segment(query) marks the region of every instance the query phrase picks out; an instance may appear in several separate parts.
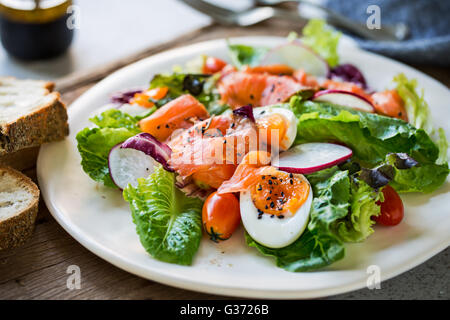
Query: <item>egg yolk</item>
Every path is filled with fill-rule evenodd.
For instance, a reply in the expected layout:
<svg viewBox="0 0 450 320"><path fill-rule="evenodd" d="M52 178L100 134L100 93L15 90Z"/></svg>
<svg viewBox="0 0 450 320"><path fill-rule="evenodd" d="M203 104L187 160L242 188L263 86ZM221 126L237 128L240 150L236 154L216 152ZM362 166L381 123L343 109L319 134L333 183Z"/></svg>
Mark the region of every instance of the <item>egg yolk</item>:
<svg viewBox="0 0 450 320"><path fill-rule="evenodd" d="M271 215L275 215L279 216L289 214L294 215L295 213L307 199L310 191L310 187L303 175L288 173L280 171L276 171L269 175L264 175L260 176L258 181L250 189L252 200L259 213L263 212Z"/></svg>
<svg viewBox="0 0 450 320"><path fill-rule="evenodd" d="M272 130L278 133L278 146L282 146L280 147L283 148L282 142L286 133L286 119L282 115L274 113L276 114L270 114L262 117L256 120L256 124L258 129L258 137L263 141L259 141L261 146L261 142L266 144L267 146L271 146L273 142L271 138L276 138L276 135L272 136Z"/></svg>

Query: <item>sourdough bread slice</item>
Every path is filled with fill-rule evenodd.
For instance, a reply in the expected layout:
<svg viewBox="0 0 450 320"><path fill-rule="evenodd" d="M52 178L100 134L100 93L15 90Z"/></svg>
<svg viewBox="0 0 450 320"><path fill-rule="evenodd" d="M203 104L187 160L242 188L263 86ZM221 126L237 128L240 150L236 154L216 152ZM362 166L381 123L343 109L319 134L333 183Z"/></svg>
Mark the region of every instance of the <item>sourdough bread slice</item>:
<svg viewBox="0 0 450 320"><path fill-rule="evenodd" d="M23 174L9 167L0 167L0 250L9 249L21 245L30 237L33 231L38 209L39 197L40 192L35 183L29 178Z"/></svg>
<svg viewBox="0 0 450 320"><path fill-rule="evenodd" d="M68 133L67 113L65 105L61 102L59 92L50 92L53 88L53 83L44 81L32 80L20 80L10 77L0 77L0 156L26 148L38 146L44 143L63 139Z"/></svg>

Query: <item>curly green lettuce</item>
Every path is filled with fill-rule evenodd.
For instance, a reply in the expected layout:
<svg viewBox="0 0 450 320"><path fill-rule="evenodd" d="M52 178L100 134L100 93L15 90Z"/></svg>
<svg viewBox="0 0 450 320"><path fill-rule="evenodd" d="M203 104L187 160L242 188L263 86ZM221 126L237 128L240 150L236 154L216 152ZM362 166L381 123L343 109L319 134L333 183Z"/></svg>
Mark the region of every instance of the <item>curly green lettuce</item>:
<svg viewBox="0 0 450 320"><path fill-rule="evenodd" d="M147 178L140 178L136 187L129 185L123 190L123 196L130 206L134 223L142 245L151 256L161 261L183 265L191 265L199 246L202 235L201 212L203 203L200 199L187 197L175 187L175 173L167 172L160 166Z"/></svg>
<svg viewBox="0 0 450 320"><path fill-rule="evenodd" d="M363 181L361 180L351 179L351 187L350 210L348 215L337 224L337 231L340 238L346 242L360 242L364 240L374 232L372 227L375 223L372 217L380 215L380 208L379 201L383 202L384 200L383 193L379 190L375 190Z"/></svg>
<svg viewBox="0 0 450 320"><path fill-rule="evenodd" d="M338 45L341 33L336 31L327 25L324 20L318 19L311 19L303 29L302 34L303 34L302 41L311 48L325 60L326 60L330 67L333 67L339 64Z"/></svg>

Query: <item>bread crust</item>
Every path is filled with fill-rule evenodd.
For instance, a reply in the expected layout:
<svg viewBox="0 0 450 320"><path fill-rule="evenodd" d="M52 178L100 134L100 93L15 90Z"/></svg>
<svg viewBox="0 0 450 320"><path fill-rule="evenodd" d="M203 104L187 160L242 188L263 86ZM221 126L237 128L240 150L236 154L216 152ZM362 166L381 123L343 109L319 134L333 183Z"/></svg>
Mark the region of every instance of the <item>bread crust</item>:
<svg viewBox="0 0 450 320"><path fill-rule="evenodd" d="M37 110L18 119L13 122L5 124L0 127L0 156L25 148L30 147L38 146L44 143L62 140L69 132L67 120L68 119L66 107L60 99L60 94L57 92L52 92L53 98L48 104L43 106Z"/></svg>
<svg viewBox="0 0 450 320"><path fill-rule="evenodd" d="M13 216L4 220L0 221L0 250L10 249L22 245L32 235L35 225L38 210L40 191L34 182L28 177L14 169L7 167L0 167L0 178L6 174L11 176L16 179L18 184L25 187L29 193L31 193L33 199L29 206Z"/></svg>
<svg viewBox="0 0 450 320"><path fill-rule="evenodd" d="M8 166L14 169L21 171L35 167L40 147L36 145L36 147L25 148L17 151L0 156L0 166Z"/></svg>

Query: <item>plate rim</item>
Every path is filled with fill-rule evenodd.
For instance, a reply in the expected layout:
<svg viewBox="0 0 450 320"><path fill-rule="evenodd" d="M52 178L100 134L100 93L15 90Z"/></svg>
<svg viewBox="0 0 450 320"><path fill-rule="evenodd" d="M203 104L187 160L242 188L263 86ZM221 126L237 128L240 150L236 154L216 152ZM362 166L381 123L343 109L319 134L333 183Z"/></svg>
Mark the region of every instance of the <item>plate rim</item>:
<svg viewBox="0 0 450 320"><path fill-rule="evenodd" d="M58 210L50 200L49 192L45 183L41 164L46 145L40 147L37 163L37 177L42 196L49 211L58 223L65 231L85 248L104 260L125 271L146 279L179 288L210 294L238 297L257 298L290 299L327 297L360 289L367 286L358 279L343 286L335 286L326 288L310 290L301 290L295 289L289 290L283 289L265 288L263 292L256 289L240 288L233 285L228 286L215 284L211 285L196 279L177 279L178 275L168 275L149 269L145 269L134 263L128 261L121 255L97 242L92 241L90 237L83 236L82 231L79 227L65 220L63 215L58 214ZM71 114L76 112L76 105L83 105L83 100L99 91L110 82L114 82L115 77L151 60L157 61L158 59L169 60L178 55L187 55L183 50L196 51L204 46L226 41L225 37L196 43L163 51L154 55L142 59L125 66L113 72L85 92L74 101L68 109L69 119ZM382 282L412 269L423 263L438 253L446 249L450 244L450 235L446 242L442 242L431 250L419 255L415 255L410 262L396 268L387 273L382 273L381 278ZM448 90L447 87L432 77L399 61L361 49L350 44L346 44L347 48L352 45L352 50L356 50L376 57L386 59L400 65L404 69L415 72L437 85ZM284 37L258 35L254 36L234 37L228 38L231 42L252 40L256 41L269 38L279 40Z"/></svg>

